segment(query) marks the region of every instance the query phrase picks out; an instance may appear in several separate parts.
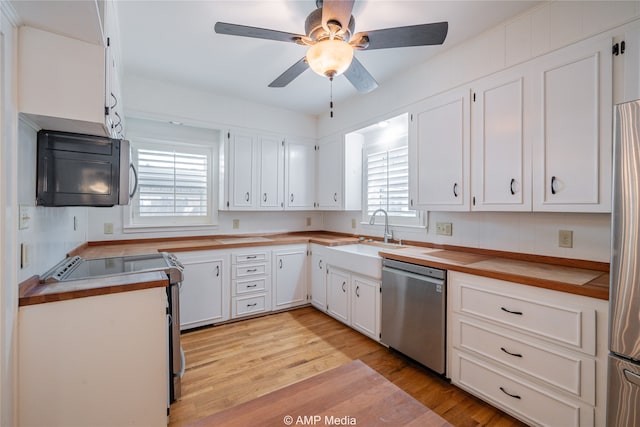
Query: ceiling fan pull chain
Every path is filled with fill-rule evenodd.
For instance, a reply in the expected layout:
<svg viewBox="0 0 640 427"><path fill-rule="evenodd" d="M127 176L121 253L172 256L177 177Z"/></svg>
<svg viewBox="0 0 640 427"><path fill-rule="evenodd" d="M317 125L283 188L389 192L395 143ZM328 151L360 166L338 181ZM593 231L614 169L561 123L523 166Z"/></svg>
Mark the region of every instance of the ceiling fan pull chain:
<svg viewBox="0 0 640 427"><path fill-rule="evenodd" d="M333 118L333 104L332 91L333 77L330 77L330 118Z"/></svg>

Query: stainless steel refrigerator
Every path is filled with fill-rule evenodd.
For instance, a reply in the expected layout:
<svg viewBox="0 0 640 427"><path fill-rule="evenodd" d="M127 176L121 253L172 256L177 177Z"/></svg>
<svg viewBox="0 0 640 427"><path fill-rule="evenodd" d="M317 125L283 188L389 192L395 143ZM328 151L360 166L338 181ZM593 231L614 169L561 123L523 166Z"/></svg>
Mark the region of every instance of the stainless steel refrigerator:
<svg viewBox="0 0 640 427"><path fill-rule="evenodd" d="M610 299L608 384L607 423L608 427L640 427L640 100L617 105L615 109L615 126L614 141L612 235Z"/></svg>

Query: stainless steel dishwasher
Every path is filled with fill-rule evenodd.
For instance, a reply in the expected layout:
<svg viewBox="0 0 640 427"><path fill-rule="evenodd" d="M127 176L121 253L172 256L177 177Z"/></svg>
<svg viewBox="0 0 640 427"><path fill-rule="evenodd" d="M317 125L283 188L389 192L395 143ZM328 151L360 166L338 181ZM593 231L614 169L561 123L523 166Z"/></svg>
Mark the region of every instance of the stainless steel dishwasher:
<svg viewBox="0 0 640 427"><path fill-rule="evenodd" d="M419 362L439 374L445 375L446 327L446 271L433 268L384 258L382 272L382 301L381 342Z"/></svg>

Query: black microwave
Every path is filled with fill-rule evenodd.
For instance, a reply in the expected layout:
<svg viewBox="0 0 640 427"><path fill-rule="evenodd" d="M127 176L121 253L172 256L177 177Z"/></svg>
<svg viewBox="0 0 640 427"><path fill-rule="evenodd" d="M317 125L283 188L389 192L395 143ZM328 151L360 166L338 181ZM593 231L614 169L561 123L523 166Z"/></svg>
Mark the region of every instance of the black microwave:
<svg viewBox="0 0 640 427"><path fill-rule="evenodd" d="M90 206L105 207L117 205L127 205L137 186L137 179L135 168L130 163L130 148L127 140L57 131L40 130L37 135L37 175L36 206ZM134 181L133 191L130 191L130 181ZM129 179L132 172L134 180Z"/></svg>

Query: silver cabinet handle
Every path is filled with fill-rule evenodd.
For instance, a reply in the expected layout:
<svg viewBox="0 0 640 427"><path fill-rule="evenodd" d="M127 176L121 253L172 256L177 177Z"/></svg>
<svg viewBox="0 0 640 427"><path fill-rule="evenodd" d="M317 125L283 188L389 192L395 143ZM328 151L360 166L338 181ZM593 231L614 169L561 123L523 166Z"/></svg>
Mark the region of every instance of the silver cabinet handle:
<svg viewBox="0 0 640 427"><path fill-rule="evenodd" d="M552 176L551 179L551 192L554 196L556 193L556 182L557 178L554 176Z"/></svg>
<svg viewBox="0 0 640 427"><path fill-rule="evenodd" d="M334 193L333 199L335 203L336 201L337 203L337 193Z"/></svg>
<svg viewBox="0 0 640 427"><path fill-rule="evenodd" d="M267 202L267 195L266 191L263 195L263 201L266 202Z"/></svg>
<svg viewBox="0 0 640 427"><path fill-rule="evenodd" d="M131 199L136 194L138 187L138 175L135 167L132 162L129 166L134 175L135 180L134 187L129 196Z"/></svg>
<svg viewBox="0 0 640 427"><path fill-rule="evenodd" d="M413 207L414 202L412 198L410 201L410 206Z"/></svg>
<svg viewBox="0 0 640 427"><path fill-rule="evenodd" d="M257 268L252 268L254 269L247 269L246 272L249 273L253 272L257 272Z"/></svg>
<svg viewBox="0 0 640 427"><path fill-rule="evenodd" d="M249 288L253 288L257 287L257 284L254 283L254 284L247 285L246 287Z"/></svg>
<svg viewBox="0 0 640 427"><path fill-rule="evenodd" d="M453 191L454 197L458 198L458 194L457 190L458 184L456 183L454 183L453 187Z"/></svg>
<svg viewBox="0 0 640 427"><path fill-rule="evenodd" d="M293 202L294 200L294 196L293 192L290 196L290 202Z"/></svg>
<svg viewBox="0 0 640 427"><path fill-rule="evenodd" d="M247 201L248 202L250 198L250 193L248 192L246 192L245 197L245 201Z"/></svg>
<svg viewBox="0 0 640 427"><path fill-rule="evenodd" d="M318 266L321 270L323 268L322 265L323 264L321 259L320 261L319 259Z"/></svg>
<svg viewBox="0 0 640 427"><path fill-rule="evenodd" d="M283 262L281 258L279 261L279 268L282 269L283 267Z"/></svg>
<svg viewBox="0 0 640 427"><path fill-rule="evenodd" d="M510 182L510 191L511 195L515 195L514 185L516 181L515 178L512 178Z"/></svg>
<svg viewBox="0 0 640 427"><path fill-rule="evenodd" d="M355 293L358 298L359 298L360 294L359 296L359 285L357 285L356 288Z"/></svg>
<svg viewBox="0 0 640 427"><path fill-rule="evenodd" d="M502 351L507 354L512 356L521 358L524 356L521 354L517 353L513 353L507 350L503 347L500 347L501 351Z"/></svg>
<svg viewBox="0 0 640 427"><path fill-rule="evenodd" d="M248 259L255 259L258 257L255 255L249 255L244 258Z"/></svg>
<svg viewBox="0 0 640 427"><path fill-rule="evenodd" d="M216 277L219 277L220 275L220 267L218 264L216 267Z"/></svg>
<svg viewBox="0 0 640 427"><path fill-rule="evenodd" d="M342 287L343 292L346 292L346 287L345 289L346 285L346 282L343 282Z"/></svg>
<svg viewBox="0 0 640 427"><path fill-rule="evenodd" d="M513 311L508 309L504 307L501 307L501 310L511 314L518 315L523 315L523 312L519 311Z"/></svg>
<svg viewBox="0 0 640 427"><path fill-rule="evenodd" d="M251 303L253 304L248 304L245 306L249 307L253 307L257 306L257 303Z"/></svg>
<svg viewBox="0 0 640 427"><path fill-rule="evenodd" d="M498 388L505 394L513 398L517 399L521 399L521 396L513 394L507 392L502 386Z"/></svg>

